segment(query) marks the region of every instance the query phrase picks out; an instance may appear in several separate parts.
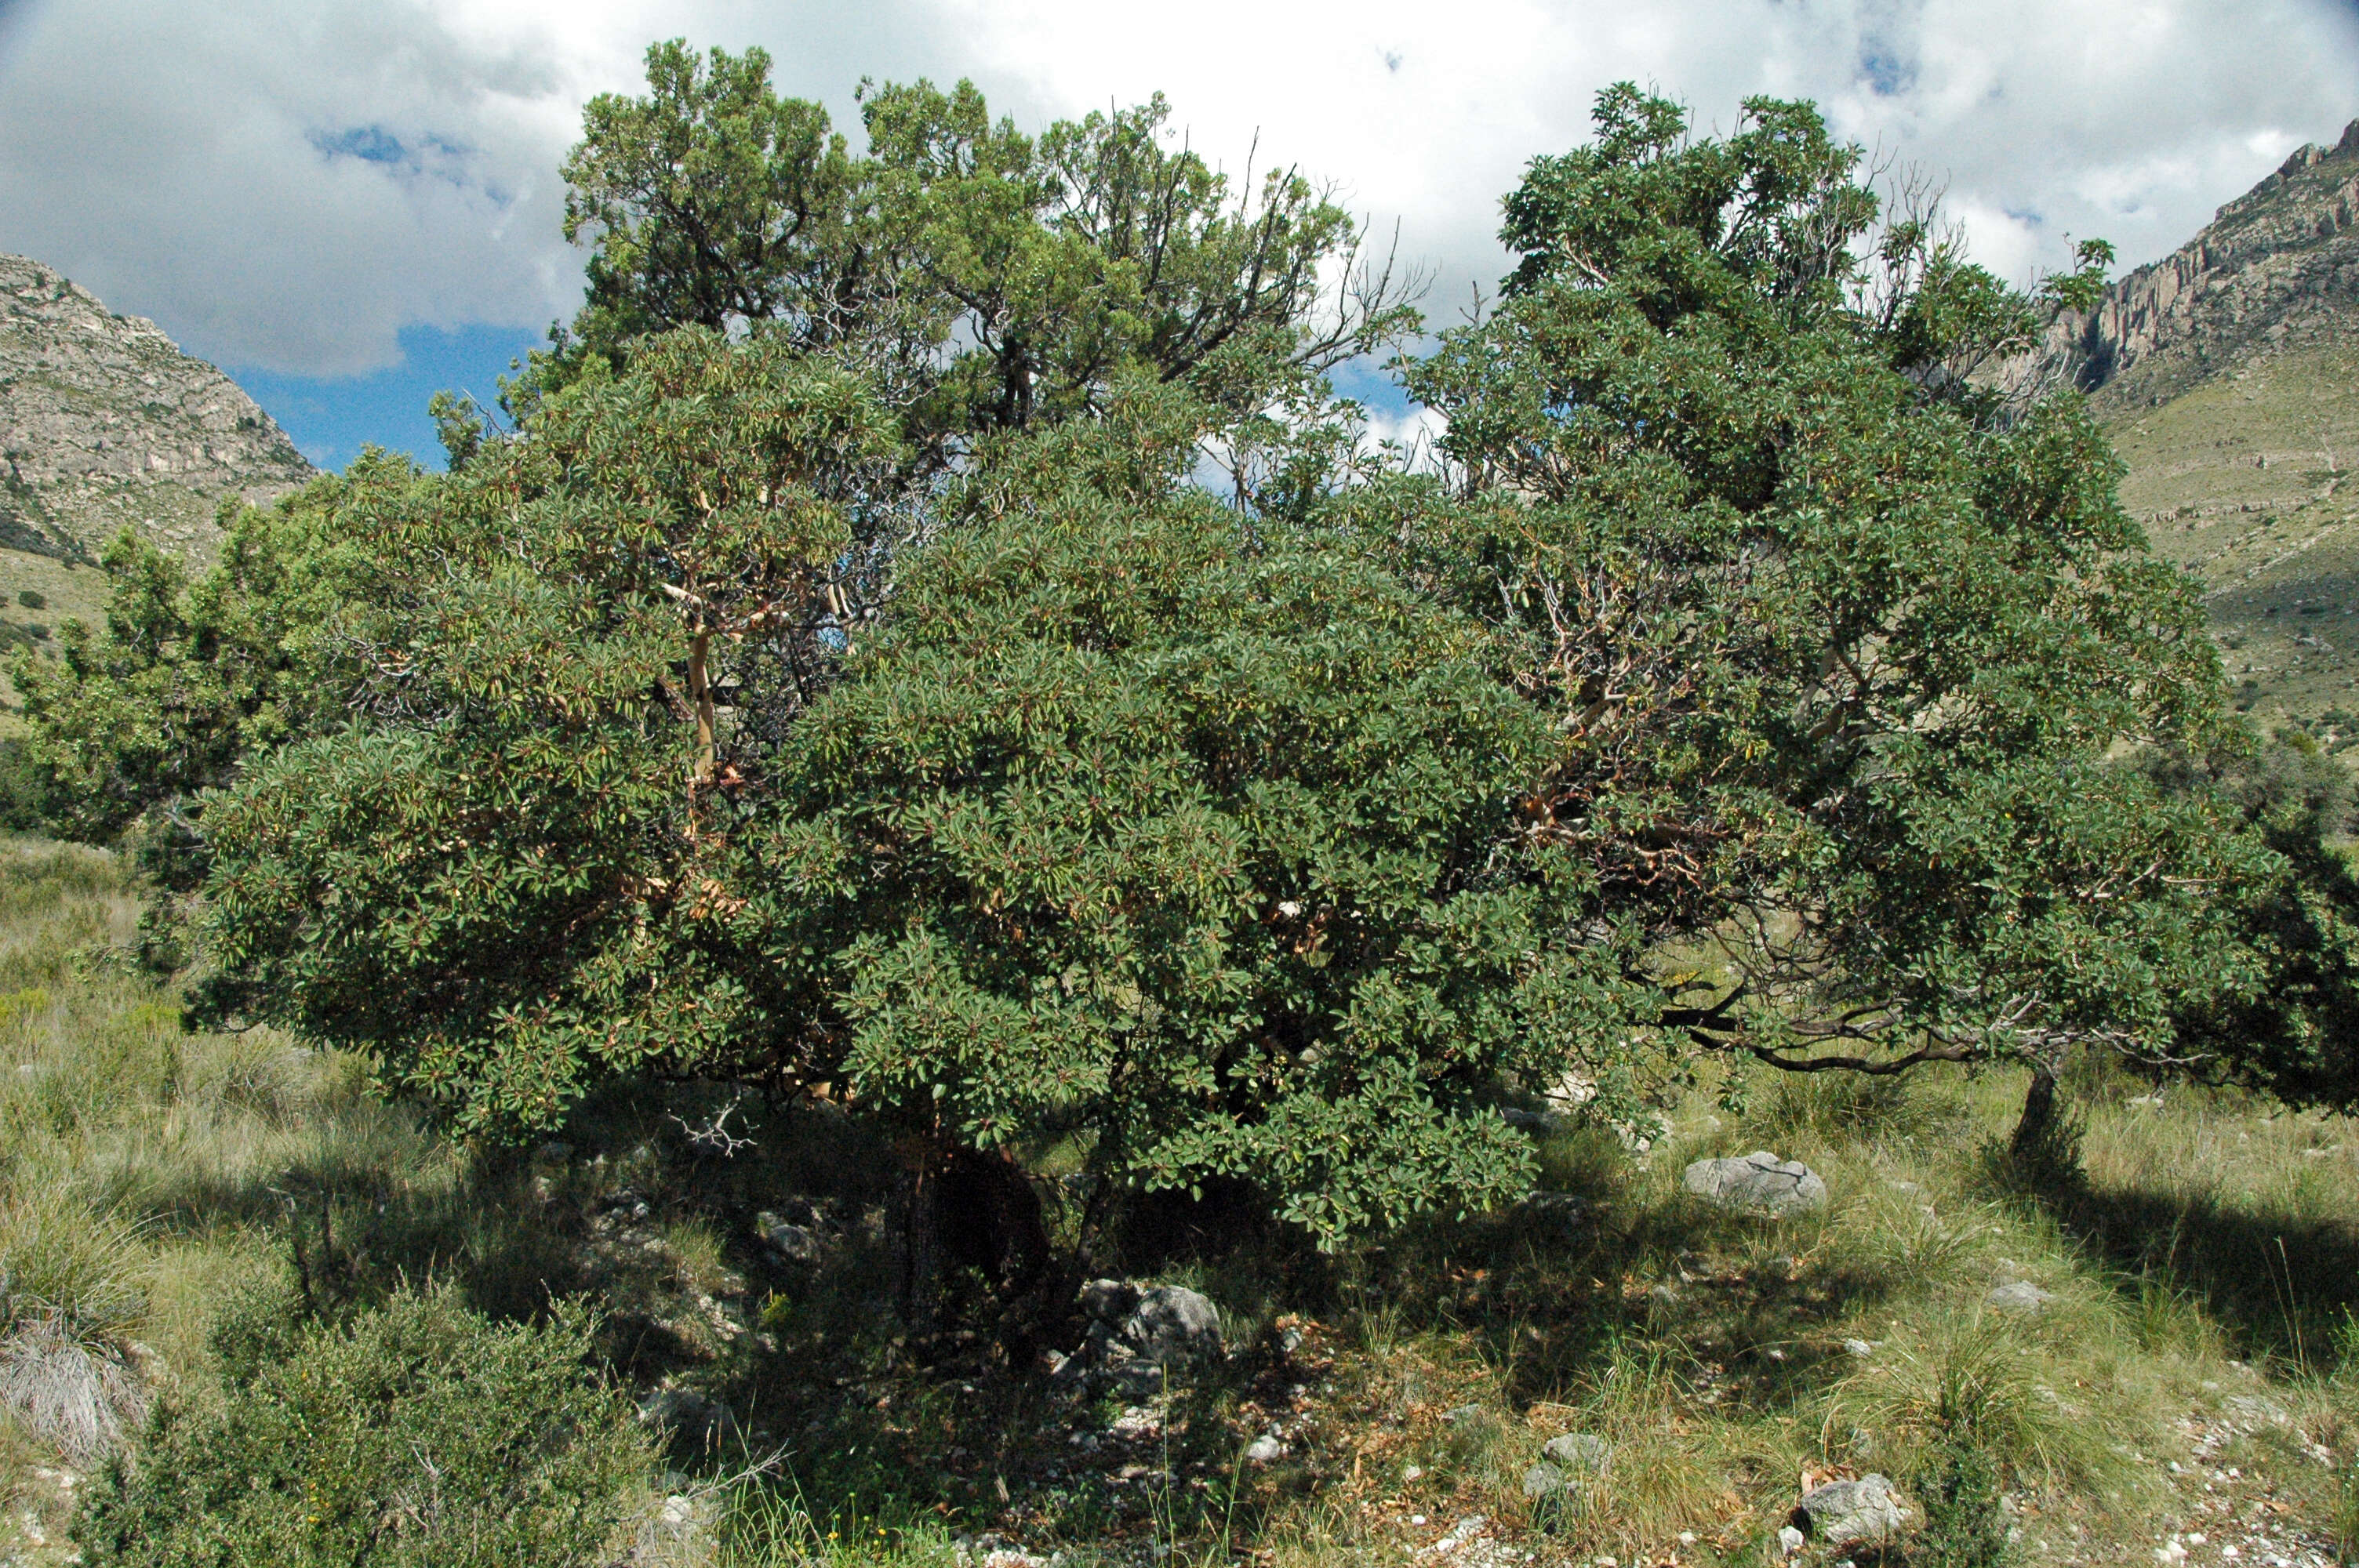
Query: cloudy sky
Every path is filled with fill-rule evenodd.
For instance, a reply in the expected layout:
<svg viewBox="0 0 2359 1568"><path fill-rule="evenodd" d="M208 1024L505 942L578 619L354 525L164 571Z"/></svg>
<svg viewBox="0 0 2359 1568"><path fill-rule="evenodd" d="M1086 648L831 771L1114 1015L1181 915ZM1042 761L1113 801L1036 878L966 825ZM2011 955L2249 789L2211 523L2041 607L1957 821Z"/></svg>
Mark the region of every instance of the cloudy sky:
<svg viewBox="0 0 2359 1568"><path fill-rule="evenodd" d="M1578 142L1596 88L1633 78L1682 99L1709 129L1754 92L1817 98L1842 133L1941 178L1984 261L2017 278L2062 259L2066 235L2111 238L2129 265L2166 253L2305 140L2332 141L2359 109L2359 7L2351 0L1215 0L1125 7L1058 0L0 0L0 248L45 261L235 373L320 460L340 465L366 439L430 449L422 405L440 385L491 392L494 375L579 298L579 257L560 241L559 163L588 95L637 85L642 49L657 37L771 51L782 91L823 101L851 127L858 80L973 77L1000 109L1027 125L1165 91L1196 145L1235 169L1253 147L1328 178L1439 277L1428 308L1444 317L1502 271L1495 204L1527 157Z"/></svg>

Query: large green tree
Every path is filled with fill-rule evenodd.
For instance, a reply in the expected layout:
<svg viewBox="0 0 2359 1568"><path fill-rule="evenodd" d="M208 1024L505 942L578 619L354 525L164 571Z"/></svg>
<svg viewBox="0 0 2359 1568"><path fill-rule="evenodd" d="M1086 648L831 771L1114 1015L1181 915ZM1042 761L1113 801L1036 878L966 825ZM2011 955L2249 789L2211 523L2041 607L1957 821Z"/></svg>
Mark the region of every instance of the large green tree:
<svg viewBox="0 0 2359 1568"><path fill-rule="evenodd" d="M905 572L883 626L842 646L837 679L813 701L795 664L797 618L847 533L829 488L893 457L857 387L772 348L692 332L650 342L622 379L553 395L525 441L375 521L396 606L367 683L383 719L273 755L208 815L213 951L244 1005L308 1036L366 1049L394 1080L486 1130L547 1126L599 1077L657 1070L829 1095L898 1128L922 1162L1077 1135L1109 1180L1165 1186L1247 1177L1289 1218L1328 1239L1430 1206L1503 1201L1528 1179L1517 1137L1486 1106L1501 1076L1539 1076L1607 1033L1615 980L1562 945L1557 884L1515 855L1525 791L1551 748L1545 719L1496 678L1490 636L1471 619L1424 601L1343 543L1256 525L1187 482L1201 406L1140 384L1093 419L1013 439L960 494L963 522Z"/></svg>
<svg viewBox="0 0 2359 1568"><path fill-rule="evenodd" d="M1402 478L1348 497L1342 510L1444 600L1487 618L1506 642L1516 681L1557 720L1560 749L1535 790L1535 841L1589 878L1590 919L1660 991L1657 1024L1667 1046L1744 1053L1784 1069L1892 1072L1928 1059L2028 1061L2034 1131L2064 1054L2095 1044L2157 1064L2184 1061L2178 1024L2221 1007L2269 1012L2313 1040L2319 1021L2273 993L2276 961L2237 910L2282 903L2288 862L2218 786L2178 787L2125 758L2171 752L2216 779L2247 747L2223 708L2217 659L2197 598L2118 505L2119 463L2075 396L2027 395L2020 373L2044 311L1973 265L1930 222L1883 215L1858 162L1808 105L1756 99L1726 139L1692 139L1679 106L1624 86L1601 96L1592 146L1537 161L1506 204L1505 241L1522 256L1496 309L1408 369L1410 388L1449 416L1447 478ZM2094 287L2106 253L2084 246L2082 271L2050 285L2051 299ZM2202 1054L2240 1049L2215 1029Z"/></svg>
<svg viewBox="0 0 2359 1568"><path fill-rule="evenodd" d="M2071 395L2033 395L2010 373L2041 317L1925 222L1888 216L1809 106L1758 101L1727 139L1692 139L1677 107L1624 88L1602 97L1593 145L1537 163L1506 208L1519 265L1496 308L1408 368L1410 388L1450 417L1440 473L1339 463L1320 367L1341 349L1272 257L1332 258L1347 227L1280 197L1240 213L1202 167L1158 144L1159 109L1019 137L964 90L875 92L862 158L770 95L759 61L657 50L650 99L603 101L571 172L600 262L580 335L538 368L507 437L453 417L454 471L320 492L321 591L298 601L250 581L304 723L242 697L198 706L239 730L154 773L220 786L201 817L212 1003L369 1052L389 1083L487 1132L550 1126L595 1082L648 1073L720 1077L838 1099L900 1131L915 1176L1071 1138L1112 1184L1180 1188L1240 1175L1321 1239L1517 1191L1526 1157L1488 1098L1580 1072L1626 1118L1644 1065L1734 1051L1787 1069L1897 1072L1927 1059L2027 1061L2048 1087L2070 1050L2096 1046L2340 1103L2353 1098L2351 889L2308 810L2227 715L2199 606L2118 506L2116 460ZM1290 432L1277 482L1216 499L1192 479L1203 445L1261 418ZM185 678L170 636L125 654L114 691ZM690 243L689 206L734 241L716 262Z"/></svg>

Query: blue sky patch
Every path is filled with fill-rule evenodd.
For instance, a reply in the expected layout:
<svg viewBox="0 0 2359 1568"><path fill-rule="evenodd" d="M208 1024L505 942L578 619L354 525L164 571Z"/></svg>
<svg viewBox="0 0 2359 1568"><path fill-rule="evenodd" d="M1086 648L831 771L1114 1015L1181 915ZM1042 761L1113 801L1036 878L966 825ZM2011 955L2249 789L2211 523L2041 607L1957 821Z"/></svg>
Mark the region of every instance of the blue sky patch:
<svg viewBox="0 0 2359 1568"><path fill-rule="evenodd" d="M1918 79L1918 62L1883 40L1872 37L1864 40L1858 61L1861 77L1874 92L1887 97L1902 94L1913 88Z"/></svg>
<svg viewBox="0 0 2359 1568"><path fill-rule="evenodd" d="M429 469L440 470L445 462L426 407L435 391L470 392L487 406L495 406L498 378L529 350L546 345L545 332L516 327L474 325L448 331L429 327L409 327L400 332L401 363L381 371L353 377L303 377L249 371L234 374L238 383L277 420L310 460L324 469L342 470L369 443L407 453Z"/></svg>
<svg viewBox="0 0 2359 1568"><path fill-rule="evenodd" d="M308 137L313 146L331 157L347 157L382 165L401 165L412 161L413 155L400 140L379 125L351 127L337 132L313 131Z"/></svg>

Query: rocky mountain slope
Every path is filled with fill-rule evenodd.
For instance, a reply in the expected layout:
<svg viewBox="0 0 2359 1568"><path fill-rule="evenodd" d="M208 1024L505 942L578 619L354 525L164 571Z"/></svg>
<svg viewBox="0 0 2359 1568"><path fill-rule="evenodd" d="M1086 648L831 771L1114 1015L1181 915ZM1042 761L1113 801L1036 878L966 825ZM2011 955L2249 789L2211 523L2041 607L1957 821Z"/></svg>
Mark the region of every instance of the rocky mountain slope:
<svg viewBox="0 0 2359 1568"><path fill-rule="evenodd" d="M132 525L168 550L203 557L217 538L213 514L224 497L266 502L303 483L314 471L269 416L215 367L185 354L150 321L112 314L95 297L38 263L0 254L0 546L60 560L92 557L122 526Z"/></svg>
<svg viewBox="0 0 2359 1568"><path fill-rule="evenodd" d="M168 551L201 561L211 555L220 537L215 513L225 498L266 503L306 482L315 471L266 413L215 367L186 355L149 320L114 315L92 295L37 262L0 254L0 648L52 645L52 625L69 616L94 622L104 609L104 583L92 562L107 542L127 524ZM13 689L0 680L0 738L10 732Z"/></svg>
<svg viewBox="0 0 2359 1568"><path fill-rule="evenodd" d="M2240 369L2256 356L2330 345L2344 334L2359 292L2359 121L2331 148L2306 145L2246 194L2221 207L2211 224L2172 255L2136 269L2115 285L2094 314L2077 321L2082 380L2106 407L2158 406L2218 374Z"/></svg>
<svg viewBox="0 0 2359 1568"><path fill-rule="evenodd" d="M2350 465L2359 461L2359 122L2332 147L2304 146L2249 192L2222 207L2212 223L2178 251L2122 278L2093 314L2060 323L2059 344L2129 466L2123 494L2160 550L2199 575L2240 699L2267 727L2295 723L2338 745L2359 736L2359 494L2347 484Z"/></svg>

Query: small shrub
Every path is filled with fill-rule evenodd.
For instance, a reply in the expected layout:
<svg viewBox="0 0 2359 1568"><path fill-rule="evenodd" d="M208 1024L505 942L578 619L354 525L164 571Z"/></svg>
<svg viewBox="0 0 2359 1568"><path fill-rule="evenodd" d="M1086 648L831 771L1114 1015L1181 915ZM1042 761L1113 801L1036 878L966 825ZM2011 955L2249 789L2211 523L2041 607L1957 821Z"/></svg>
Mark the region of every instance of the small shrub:
<svg viewBox="0 0 2359 1568"><path fill-rule="evenodd" d="M232 1313L218 1344L230 1387L218 1412L161 1408L136 1454L108 1465L74 1529L87 1563L158 1568L274 1564L295 1568L484 1568L524 1563L552 1568L603 1562L641 1485L649 1456L625 1397L587 1368L590 1325L575 1312L545 1325L500 1325L469 1311L446 1292L402 1294L343 1325L295 1325L271 1306Z"/></svg>
<svg viewBox="0 0 2359 1568"><path fill-rule="evenodd" d="M89 1338L63 1313L51 1312L16 1324L0 1342L0 1401L34 1433L50 1442L77 1465L90 1465L116 1449L126 1428L136 1424L147 1407L147 1390L113 1346Z"/></svg>
<svg viewBox="0 0 2359 1568"><path fill-rule="evenodd" d="M1805 1130L1830 1141L1904 1138L1933 1130L1950 1108L1904 1076L1831 1072L1806 1074L1770 1073L1766 1093L1754 1104L1750 1119L1764 1136L1779 1136Z"/></svg>
<svg viewBox="0 0 2359 1568"><path fill-rule="evenodd" d="M2140 1350L2156 1355L2174 1353L2192 1358L2221 1353L2216 1332L2204 1316L2201 1297L2148 1269L2138 1277L2135 1295L2125 1297L2125 1321Z"/></svg>
<svg viewBox="0 0 2359 1568"><path fill-rule="evenodd" d="M48 601L44 593L32 589L20 589L16 596L17 603L24 608L35 611L41 611L47 609Z"/></svg>
<svg viewBox="0 0 2359 1568"><path fill-rule="evenodd" d="M2040 1359L2029 1355L2008 1324L1983 1317L1926 1322L1929 1342L1913 1349L1896 1346L1847 1382L1840 1405L1863 1430L1890 1433L1927 1468L1946 1444L1970 1434L1974 1445L2027 1484L2036 1486L2086 1484L2109 1467L2109 1444L2122 1434L2117 1413L2102 1406L2073 1407L2042 1382Z"/></svg>
<svg viewBox="0 0 2359 1568"><path fill-rule="evenodd" d="M2006 1516L2002 1507L2001 1464L1969 1424L1962 1422L1943 1432L1931 1449L1913 1487L1924 1516L1923 1529L1908 1558L1913 1568L1999 1568L2010 1560Z"/></svg>
<svg viewBox="0 0 2359 1568"><path fill-rule="evenodd" d="M1900 1194L1878 1201L1864 1204L1844 1223L1852 1248L1860 1261L1897 1283L1924 1288L1946 1283L1980 1266L1998 1228L1988 1212L1966 1206L1945 1214Z"/></svg>

